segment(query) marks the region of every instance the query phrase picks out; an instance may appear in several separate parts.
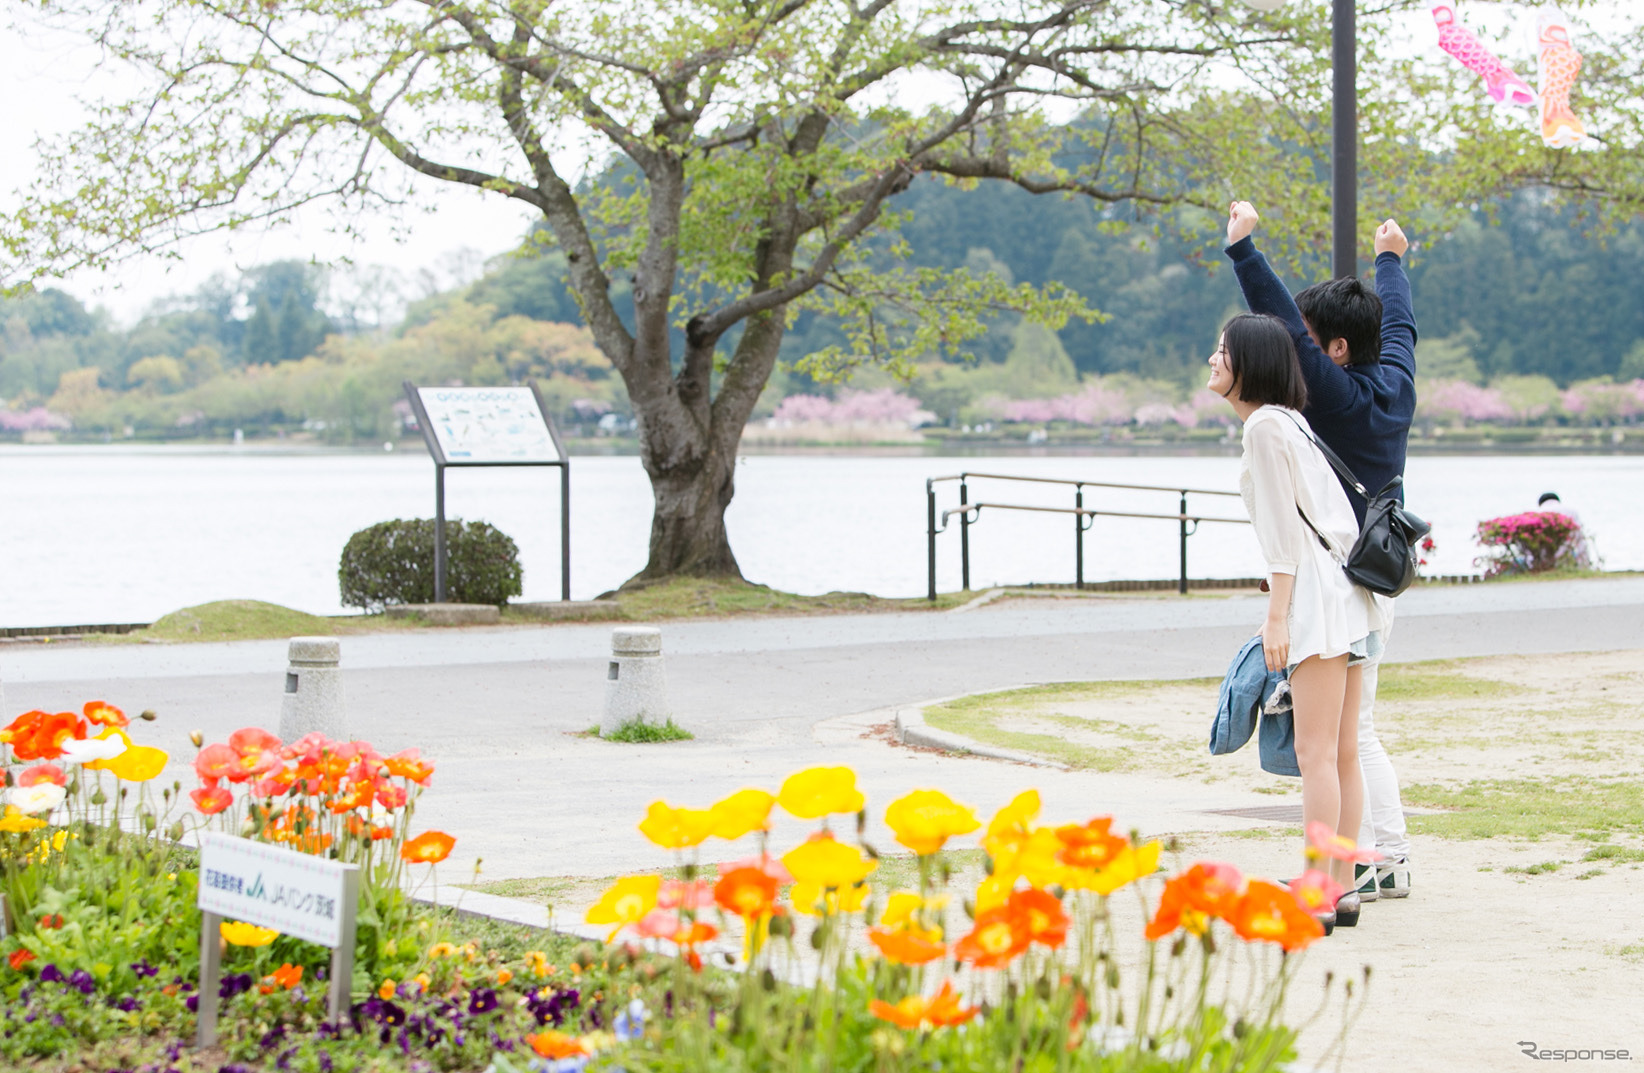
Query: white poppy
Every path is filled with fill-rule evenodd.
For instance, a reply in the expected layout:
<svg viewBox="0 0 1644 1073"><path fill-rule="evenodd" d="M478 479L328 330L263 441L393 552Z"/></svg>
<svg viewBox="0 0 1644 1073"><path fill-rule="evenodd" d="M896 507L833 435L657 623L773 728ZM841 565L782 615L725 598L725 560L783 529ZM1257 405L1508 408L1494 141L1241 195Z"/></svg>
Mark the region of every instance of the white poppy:
<svg viewBox="0 0 1644 1073"><path fill-rule="evenodd" d="M106 737L83 739L71 739L64 741L60 747L63 755L67 759L82 764L93 761L113 759L126 751L127 747L125 739L117 734Z"/></svg>
<svg viewBox="0 0 1644 1073"><path fill-rule="evenodd" d="M14 787L5 791L5 803L14 806L23 814L32 814L51 811L63 803L67 791L62 787L48 782L26 787Z"/></svg>

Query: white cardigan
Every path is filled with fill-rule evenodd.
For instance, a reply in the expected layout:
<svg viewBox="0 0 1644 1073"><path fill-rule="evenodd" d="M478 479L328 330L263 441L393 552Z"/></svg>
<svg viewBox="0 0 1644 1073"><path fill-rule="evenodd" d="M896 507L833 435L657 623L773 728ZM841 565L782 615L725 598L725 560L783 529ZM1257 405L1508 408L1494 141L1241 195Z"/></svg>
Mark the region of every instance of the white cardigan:
<svg viewBox="0 0 1644 1073"><path fill-rule="evenodd" d="M1349 581L1341 567L1358 535L1357 519L1333 469L1309 437L1311 430L1302 416L1290 409L1267 404L1254 412L1244 425L1240 491L1270 574L1294 574L1295 582L1289 617L1291 666L1311 656L1336 657L1383 625L1383 616L1373 594ZM1319 534L1303 520L1302 512Z"/></svg>

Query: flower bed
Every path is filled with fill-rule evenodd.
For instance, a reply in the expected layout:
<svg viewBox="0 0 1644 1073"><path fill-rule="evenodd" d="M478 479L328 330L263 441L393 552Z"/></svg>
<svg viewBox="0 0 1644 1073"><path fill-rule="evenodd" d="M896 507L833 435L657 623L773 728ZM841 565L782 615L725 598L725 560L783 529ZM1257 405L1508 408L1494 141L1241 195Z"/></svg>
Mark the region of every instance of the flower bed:
<svg viewBox="0 0 1644 1073"><path fill-rule="evenodd" d="M639 830L677 856L675 878L639 874L618 879L587 915L610 930L605 948L563 936L460 918L409 899L406 873L445 860L455 840L437 831L411 836L413 808L435 769L413 751L383 757L367 744L309 737L288 745L252 727L197 752L198 788L152 788L168 757L131 741L121 711L96 701L79 713L26 713L0 732L6 787L0 842L12 935L0 942L0 1064L7 1068L144 1073L209 1071L578 1073L582 1070L1268 1070L1293 1057L1297 1033L1281 1017L1297 954L1323 932L1306 907L1333 894L1305 877L1293 890L1241 875L1229 865L1203 862L1166 881L1157 871L1162 845L1114 833L1109 816L1055 826L1038 823L1038 794L1025 792L986 823L938 790L917 790L889 804L884 820L917 861L917 884L884 891L873 882L881 854L863 839L867 804L848 768L815 768L792 775L776 792L747 788L703 810L653 803ZM327 951L246 922L224 922L219 1048L193 1052L200 921L190 832L208 827L360 864L363 880L350 1015L328 1024L325 1000ZM959 889L946 843L980 830L988 873L974 889ZM775 808L818 826L779 857L769 847ZM709 838L741 845L742 859L711 868L700 857ZM1142 935L1122 926L1118 899L1132 899L1147 924Z"/></svg>
<svg viewBox="0 0 1644 1073"><path fill-rule="evenodd" d="M1569 515L1553 511L1532 511L1485 520L1478 525L1476 540L1487 552L1479 561L1489 577L1530 573L1542 573L1558 569L1589 569L1596 565L1588 537L1579 522Z"/></svg>

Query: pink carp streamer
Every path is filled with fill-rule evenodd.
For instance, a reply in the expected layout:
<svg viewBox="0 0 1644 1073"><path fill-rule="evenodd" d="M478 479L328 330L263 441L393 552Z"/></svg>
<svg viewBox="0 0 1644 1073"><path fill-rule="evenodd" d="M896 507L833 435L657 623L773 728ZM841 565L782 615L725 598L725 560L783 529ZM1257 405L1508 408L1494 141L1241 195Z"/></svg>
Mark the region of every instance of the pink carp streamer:
<svg viewBox="0 0 1644 1073"><path fill-rule="evenodd" d="M1542 136L1545 144L1552 148L1568 148L1580 144L1585 138L1584 126L1575 116L1570 105L1570 94L1583 63L1582 57L1572 44L1566 18L1557 8L1548 6L1539 10L1537 24L1537 40L1539 48Z"/></svg>
<svg viewBox="0 0 1644 1073"><path fill-rule="evenodd" d="M1451 5L1442 3L1433 5L1431 10L1439 31L1439 46L1467 68L1483 78L1489 97L1498 103L1519 106L1530 106L1536 102L1536 92L1500 60L1468 29L1460 24Z"/></svg>

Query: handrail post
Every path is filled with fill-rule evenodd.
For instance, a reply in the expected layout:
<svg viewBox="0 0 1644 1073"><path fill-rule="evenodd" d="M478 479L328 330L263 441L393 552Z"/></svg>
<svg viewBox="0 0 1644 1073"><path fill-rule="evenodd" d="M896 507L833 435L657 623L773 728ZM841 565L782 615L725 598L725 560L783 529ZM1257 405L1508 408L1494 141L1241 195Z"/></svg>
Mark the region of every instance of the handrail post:
<svg viewBox="0 0 1644 1073"><path fill-rule="evenodd" d="M937 597L936 578L936 498L933 482L927 478L927 520L928 524L927 537L928 600L934 603Z"/></svg>
<svg viewBox="0 0 1644 1073"><path fill-rule="evenodd" d="M1187 494L1185 490L1181 492L1179 504L1179 527L1180 565L1178 593L1185 596L1188 591L1187 552L1187 540L1188 536L1187 519Z"/></svg>
<svg viewBox="0 0 1644 1073"><path fill-rule="evenodd" d="M966 592L970 591L970 565L968 532L969 524L969 512L961 509L960 517L961 552L962 560L962 590ZM960 476L959 499L962 509L968 502L968 488L964 475Z"/></svg>
<svg viewBox="0 0 1644 1073"><path fill-rule="evenodd" d="M1082 538L1084 529L1082 514L1076 512L1074 516L1075 528L1076 572L1076 590L1084 590L1084 567L1083 544ZM1076 511L1082 510L1083 506L1082 497L1082 485L1075 485L1075 505Z"/></svg>

